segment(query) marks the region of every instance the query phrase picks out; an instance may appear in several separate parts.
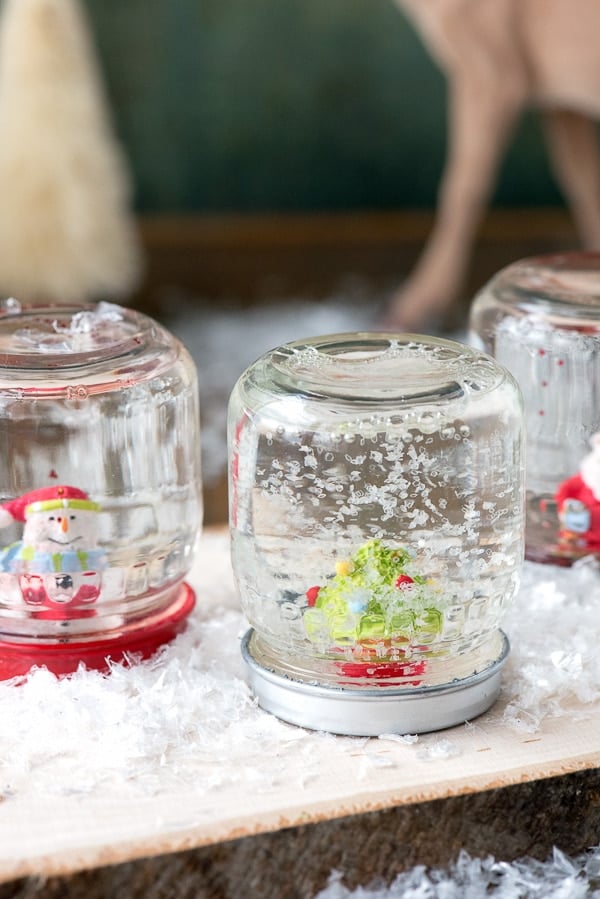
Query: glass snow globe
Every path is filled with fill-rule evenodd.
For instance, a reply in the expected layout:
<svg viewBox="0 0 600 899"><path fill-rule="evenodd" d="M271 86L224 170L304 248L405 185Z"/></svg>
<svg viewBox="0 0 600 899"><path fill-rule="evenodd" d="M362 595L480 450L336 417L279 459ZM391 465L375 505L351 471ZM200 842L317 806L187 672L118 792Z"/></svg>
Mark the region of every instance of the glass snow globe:
<svg viewBox="0 0 600 899"><path fill-rule="evenodd" d="M359 333L327 336L286 344L260 358L242 374L230 398L229 412L230 523L233 567L243 607L251 627L243 642L243 651L260 704L283 719L305 726L351 735L436 730L471 718L488 708L497 694L508 642L498 625L515 592L523 553L523 487L522 408L519 390L510 374L489 356L459 343L421 336Z"/></svg>
<svg viewBox="0 0 600 899"><path fill-rule="evenodd" d="M108 661L148 655L182 629L195 600L185 581L201 521L197 376L194 365L184 347L162 327L142 314L107 303L78 309L72 307L22 308L14 301L5 302L0 321L0 678L22 675L34 665L44 665L59 675L73 671L80 665L106 669Z"/></svg>
<svg viewBox="0 0 600 899"><path fill-rule="evenodd" d="M527 432L526 517L526 555L530 560L568 565L583 555L600 552L600 322L600 253L566 253L523 259L500 271L480 292L472 305L471 328L476 341L514 374L524 396Z"/></svg>

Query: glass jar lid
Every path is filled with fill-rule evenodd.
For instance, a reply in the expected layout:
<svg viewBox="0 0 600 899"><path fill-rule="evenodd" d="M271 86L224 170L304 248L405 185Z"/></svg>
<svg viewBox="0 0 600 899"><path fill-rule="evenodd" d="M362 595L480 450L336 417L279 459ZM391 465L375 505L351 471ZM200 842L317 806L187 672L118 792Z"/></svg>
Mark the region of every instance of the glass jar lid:
<svg viewBox="0 0 600 899"><path fill-rule="evenodd" d="M270 382L284 392L300 393L309 398L380 405L392 402L396 405L446 402L461 398L474 391L481 395L496 387L504 377L503 370L487 356L476 349L451 341L428 337L368 332L330 335L314 339L294 341L278 348L258 362L249 375L256 385L264 387Z"/></svg>
<svg viewBox="0 0 600 899"><path fill-rule="evenodd" d="M490 282L488 289L495 299L513 313L536 314L558 320L562 326L568 325L568 320L580 321L584 319L600 320L600 253L588 252L571 252L525 258L504 268Z"/></svg>
<svg viewBox="0 0 600 899"><path fill-rule="evenodd" d="M180 344L152 319L136 311L108 303L91 304L83 307L64 306L22 307L13 299L0 305L0 390L11 394L16 391L43 396L59 395L64 392L118 389L158 373L173 364L180 350Z"/></svg>
<svg viewBox="0 0 600 899"><path fill-rule="evenodd" d="M148 341L153 322L137 313L109 303L102 303L75 309L71 306L21 307L13 301L0 315L0 368L21 369L58 369L102 362L137 350Z"/></svg>

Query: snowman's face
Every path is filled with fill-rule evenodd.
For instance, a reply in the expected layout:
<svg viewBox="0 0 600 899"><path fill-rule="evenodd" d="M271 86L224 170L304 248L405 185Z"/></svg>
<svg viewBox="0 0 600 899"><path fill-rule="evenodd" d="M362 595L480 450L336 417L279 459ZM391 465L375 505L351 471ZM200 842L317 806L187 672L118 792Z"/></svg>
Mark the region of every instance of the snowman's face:
<svg viewBox="0 0 600 899"><path fill-rule="evenodd" d="M96 546L97 534L97 512L93 510L86 510L66 508L60 508L42 511L30 511L26 520L23 535L24 543L35 547L37 551L54 553L69 550L88 550Z"/></svg>

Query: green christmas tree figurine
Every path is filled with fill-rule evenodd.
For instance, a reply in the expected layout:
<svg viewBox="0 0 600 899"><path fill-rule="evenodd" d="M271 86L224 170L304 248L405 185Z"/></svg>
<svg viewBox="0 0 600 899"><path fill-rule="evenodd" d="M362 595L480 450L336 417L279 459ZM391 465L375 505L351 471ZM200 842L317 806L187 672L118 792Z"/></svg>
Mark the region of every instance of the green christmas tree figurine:
<svg viewBox="0 0 600 899"><path fill-rule="evenodd" d="M369 647L379 644L380 650L395 648L428 647L440 637L443 625L442 603L433 585L423 576L414 571L410 554L404 548L389 548L377 540L371 540L362 546L349 561L337 562L335 575L326 585L312 587L307 590L308 607L304 614L304 626L308 639L321 646L348 647L358 646Z"/></svg>

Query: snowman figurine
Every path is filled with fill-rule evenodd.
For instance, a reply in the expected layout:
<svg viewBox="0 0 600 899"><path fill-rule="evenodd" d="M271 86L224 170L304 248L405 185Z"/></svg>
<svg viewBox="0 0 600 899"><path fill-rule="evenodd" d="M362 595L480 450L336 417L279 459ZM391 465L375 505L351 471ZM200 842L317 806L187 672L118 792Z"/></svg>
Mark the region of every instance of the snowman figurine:
<svg viewBox="0 0 600 899"><path fill-rule="evenodd" d="M584 552L600 552L600 432L591 436L590 443L593 450L582 460L578 473L560 484L555 495L561 528L559 535L559 541L564 548Z"/></svg>
<svg viewBox="0 0 600 899"><path fill-rule="evenodd" d="M101 572L106 566L106 553L97 546L97 516L100 508L83 490L62 484L33 491L0 505L0 527L5 527L17 521L24 523L22 539L0 551L0 571L17 575L23 599L28 606L33 607L32 617L59 620L92 617L96 612L88 607L95 602L101 592Z"/></svg>

